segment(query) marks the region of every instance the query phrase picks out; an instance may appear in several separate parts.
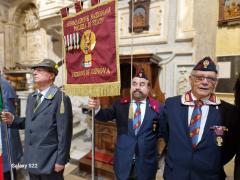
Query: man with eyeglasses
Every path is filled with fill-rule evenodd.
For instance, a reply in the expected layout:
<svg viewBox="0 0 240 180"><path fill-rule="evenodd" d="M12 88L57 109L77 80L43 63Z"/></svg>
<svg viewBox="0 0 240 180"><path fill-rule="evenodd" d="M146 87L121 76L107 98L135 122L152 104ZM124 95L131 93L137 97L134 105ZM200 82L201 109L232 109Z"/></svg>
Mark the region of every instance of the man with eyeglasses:
<svg viewBox="0 0 240 180"><path fill-rule="evenodd" d="M165 137L167 144L167 152L165 160L164 179L167 180L217 180L224 179L223 164L224 159L221 153L224 144L225 136L228 133L224 117L228 114L223 114L222 108L226 106L229 107L230 105L219 100L214 93L214 90L217 84L217 80L218 72L215 64L210 57L205 57L196 64L189 77L191 88L192 89L181 96L171 97L166 100L162 119L165 121L163 129L165 132Z"/></svg>
<svg viewBox="0 0 240 180"><path fill-rule="evenodd" d="M150 83L143 70L138 70L132 80L131 86L132 102L130 97L124 97L115 101L112 107L105 109L100 107L100 100L97 98L90 98L89 100L88 107L97 109L95 118L98 120L105 121L115 119L117 128L117 136L114 159L114 170L117 180L154 180L157 172L158 164L157 158L158 154L157 140L160 135L160 114L163 108L159 102L149 96L150 87ZM133 113L133 118L128 115Z"/></svg>
<svg viewBox="0 0 240 180"><path fill-rule="evenodd" d="M37 65L32 66L34 79L37 86L36 91L30 94L28 97L26 109L26 117L22 118L14 116L9 112L3 112L1 116L3 121L10 125L10 127L15 128L25 129L25 136L24 153L22 167L29 172L30 180L63 180L63 173L65 165L70 160L70 150L72 134L72 119L73 121L72 108L70 98L63 93L58 87L53 84L58 72L57 64L53 60L45 59Z"/></svg>

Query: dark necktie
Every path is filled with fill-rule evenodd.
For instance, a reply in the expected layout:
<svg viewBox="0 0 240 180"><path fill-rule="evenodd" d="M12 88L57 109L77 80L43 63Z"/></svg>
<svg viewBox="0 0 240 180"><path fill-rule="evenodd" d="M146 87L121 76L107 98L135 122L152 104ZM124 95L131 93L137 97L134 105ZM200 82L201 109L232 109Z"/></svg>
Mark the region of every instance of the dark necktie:
<svg viewBox="0 0 240 180"><path fill-rule="evenodd" d="M133 123L133 129L135 130L135 134L137 134L138 131L141 124L141 115L140 102L136 102L137 107L134 114Z"/></svg>
<svg viewBox="0 0 240 180"><path fill-rule="evenodd" d="M39 106L41 102L41 100L42 94L40 93L38 93L35 100L34 109L34 113L36 111Z"/></svg>
<svg viewBox="0 0 240 180"><path fill-rule="evenodd" d="M202 113L201 108L203 104L204 103L200 100L196 100L195 102L194 100L194 104L195 104L191 119L189 127L190 136L192 143L193 148L195 148L197 146L199 135L200 128L201 122Z"/></svg>

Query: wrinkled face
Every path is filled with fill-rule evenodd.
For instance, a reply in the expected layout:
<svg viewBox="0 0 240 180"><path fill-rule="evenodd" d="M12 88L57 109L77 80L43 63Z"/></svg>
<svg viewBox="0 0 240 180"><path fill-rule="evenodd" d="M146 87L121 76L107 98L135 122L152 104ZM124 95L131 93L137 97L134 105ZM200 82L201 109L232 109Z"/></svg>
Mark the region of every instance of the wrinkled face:
<svg viewBox="0 0 240 180"><path fill-rule="evenodd" d="M216 73L212 71L200 71L194 70L189 77L190 82L192 90L193 95L197 98L200 99L209 97L214 90L217 84L217 73Z"/></svg>
<svg viewBox="0 0 240 180"><path fill-rule="evenodd" d="M133 99L137 100L141 100L145 99L148 95L149 91L149 81L143 78L135 77L132 80L131 89L131 93L133 97Z"/></svg>
<svg viewBox="0 0 240 180"><path fill-rule="evenodd" d="M42 67L38 67L33 69L34 82L40 85L41 84L48 84L52 82L54 78L54 73L48 71L48 69Z"/></svg>

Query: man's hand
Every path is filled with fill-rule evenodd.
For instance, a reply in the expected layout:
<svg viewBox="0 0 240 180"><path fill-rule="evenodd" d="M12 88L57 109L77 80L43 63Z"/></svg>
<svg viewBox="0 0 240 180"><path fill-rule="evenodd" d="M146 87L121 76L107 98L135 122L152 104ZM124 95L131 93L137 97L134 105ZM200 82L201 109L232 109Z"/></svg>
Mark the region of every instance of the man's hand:
<svg viewBox="0 0 240 180"><path fill-rule="evenodd" d="M64 170L65 165L55 164L54 170L55 172L59 172L63 170Z"/></svg>
<svg viewBox="0 0 240 180"><path fill-rule="evenodd" d="M8 112L2 111L1 116L2 121L7 124L12 124L14 117L12 113Z"/></svg>
<svg viewBox="0 0 240 180"><path fill-rule="evenodd" d="M88 103L88 107L91 108L93 108L98 109L100 106L100 99L95 97L89 97Z"/></svg>

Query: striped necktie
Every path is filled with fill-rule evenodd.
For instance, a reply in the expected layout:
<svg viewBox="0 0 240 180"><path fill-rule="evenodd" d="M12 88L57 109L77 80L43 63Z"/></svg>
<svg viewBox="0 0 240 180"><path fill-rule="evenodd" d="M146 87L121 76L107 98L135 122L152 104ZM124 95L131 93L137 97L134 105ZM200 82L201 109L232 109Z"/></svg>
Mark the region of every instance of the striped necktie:
<svg viewBox="0 0 240 180"><path fill-rule="evenodd" d="M197 146L199 135L200 128L201 122L202 113L201 108L203 104L204 103L200 100L196 100L195 102L194 100L194 104L195 104L191 119L189 127L190 136L192 143L193 148L195 148Z"/></svg>
<svg viewBox="0 0 240 180"><path fill-rule="evenodd" d="M40 93L38 93L35 100L34 109L34 113L36 111L39 106L41 102L41 100L42 94Z"/></svg>
<svg viewBox="0 0 240 180"><path fill-rule="evenodd" d="M135 134L137 134L140 126L141 124L141 115L140 102L136 102L137 107L134 114L133 123L133 129L135 130Z"/></svg>

